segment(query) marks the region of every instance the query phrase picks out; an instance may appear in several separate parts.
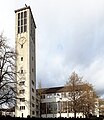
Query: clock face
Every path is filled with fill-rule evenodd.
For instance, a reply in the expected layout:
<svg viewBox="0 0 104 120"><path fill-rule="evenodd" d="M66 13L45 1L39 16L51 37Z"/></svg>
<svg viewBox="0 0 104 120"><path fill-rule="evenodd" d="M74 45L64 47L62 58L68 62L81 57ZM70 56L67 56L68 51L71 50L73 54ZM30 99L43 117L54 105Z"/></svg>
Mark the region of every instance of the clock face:
<svg viewBox="0 0 104 120"><path fill-rule="evenodd" d="M19 40L19 44L24 44L26 42L26 38L25 37L21 37Z"/></svg>

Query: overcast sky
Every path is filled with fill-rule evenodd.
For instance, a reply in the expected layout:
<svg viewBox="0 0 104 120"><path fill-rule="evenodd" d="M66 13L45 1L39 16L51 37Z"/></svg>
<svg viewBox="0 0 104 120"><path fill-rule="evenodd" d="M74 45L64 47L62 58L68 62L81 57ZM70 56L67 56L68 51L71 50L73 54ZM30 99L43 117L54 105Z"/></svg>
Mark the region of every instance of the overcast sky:
<svg viewBox="0 0 104 120"><path fill-rule="evenodd" d="M37 84L40 80L43 87L50 87L61 86L65 84L68 79L69 75L74 71L81 76L83 76L83 81L87 81L93 85L95 89L99 91L103 96L104 92L104 0L2 0L0 3L0 32L4 32L4 34L8 39L8 43L14 47L15 43L15 15L14 10L18 9L25 6L26 4L31 7L36 24L37 28L36 29L36 39L37 69L36 67L37 73Z"/></svg>

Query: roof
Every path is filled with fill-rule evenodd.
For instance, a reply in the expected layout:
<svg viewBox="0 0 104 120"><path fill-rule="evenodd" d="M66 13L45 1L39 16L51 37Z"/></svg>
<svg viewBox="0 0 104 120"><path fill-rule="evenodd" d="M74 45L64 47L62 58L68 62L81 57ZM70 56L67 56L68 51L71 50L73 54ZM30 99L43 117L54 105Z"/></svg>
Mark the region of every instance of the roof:
<svg viewBox="0 0 104 120"><path fill-rule="evenodd" d="M62 86L60 87L45 88L37 89L39 91L43 94L58 93L61 92L66 92L70 89L65 89L68 87Z"/></svg>
<svg viewBox="0 0 104 120"><path fill-rule="evenodd" d="M30 9L31 10L30 6L28 6L15 10L15 13L23 10Z"/></svg>
<svg viewBox="0 0 104 120"><path fill-rule="evenodd" d="M36 89L39 91L40 90L42 94L44 94L55 93L62 92L64 88L63 86L61 87L56 87L48 88Z"/></svg>
<svg viewBox="0 0 104 120"><path fill-rule="evenodd" d="M15 10L15 13L23 10L29 9L32 17L33 19L34 25L36 29L36 26L32 12L30 6L25 6L25 7Z"/></svg>
<svg viewBox="0 0 104 120"><path fill-rule="evenodd" d="M61 87L57 87L45 88L37 89L37 91L43 94L57 93L63 92L67 92L72 90L72 86L59 86ZM82 90L85 86L86 84L82 85L79 85L74 89L78 90Z"/></svg>

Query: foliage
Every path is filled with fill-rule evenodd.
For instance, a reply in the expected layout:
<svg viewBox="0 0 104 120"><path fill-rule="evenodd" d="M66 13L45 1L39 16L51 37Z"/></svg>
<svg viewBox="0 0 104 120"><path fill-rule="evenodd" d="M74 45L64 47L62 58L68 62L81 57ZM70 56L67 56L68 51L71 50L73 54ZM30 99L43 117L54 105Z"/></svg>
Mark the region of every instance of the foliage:
<svg viewBox="0 0 104 120"><path fill-rule="evenodd" d="M82 81L82 78L84 77L79 77L77 73L73 72L66 83L66 87L67 91L69 91L68 99L70 102L70 106L72 110L74 113L74 117L76 117L76 113L78 113L82 112L84 116L85 114L86 118L89 114L94 112L95 105L96 99L97 97L92 85L88 83Z"/></svg>

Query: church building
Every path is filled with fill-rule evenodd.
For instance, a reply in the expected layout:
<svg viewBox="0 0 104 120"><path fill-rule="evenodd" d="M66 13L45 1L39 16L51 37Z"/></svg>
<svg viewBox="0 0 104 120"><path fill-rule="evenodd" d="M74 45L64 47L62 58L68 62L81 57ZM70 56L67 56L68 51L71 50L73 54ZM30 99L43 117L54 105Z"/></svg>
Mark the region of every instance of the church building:
<svg viewBox="0 0 104 120"><path fill-rule="evenodd" d="M17 84L16 88L17 88L17 97L15 109L15 116L18 117L28 117L26 116L35 117L36 115L36 44L35 35L36 25L33 16L30 6L28 6L26 5L25 7L15 10L15 48L18 55L17 54L16 67L16 72L18 72L18 75L16 76Z"/></svg>

